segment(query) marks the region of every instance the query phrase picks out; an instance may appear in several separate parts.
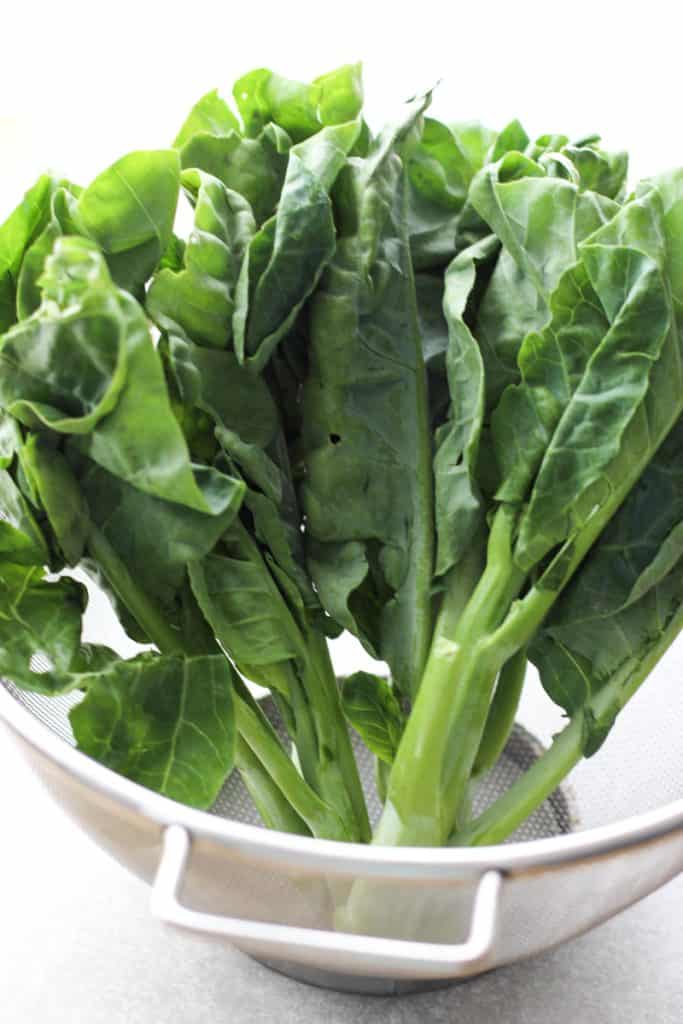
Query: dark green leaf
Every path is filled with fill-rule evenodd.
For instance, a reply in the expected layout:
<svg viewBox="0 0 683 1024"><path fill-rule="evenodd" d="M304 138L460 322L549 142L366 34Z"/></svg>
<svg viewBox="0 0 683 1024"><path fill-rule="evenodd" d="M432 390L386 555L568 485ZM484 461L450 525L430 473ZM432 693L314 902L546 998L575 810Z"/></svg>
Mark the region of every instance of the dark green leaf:
<svg viewBox="0 0 683 1024"><path fill-rule="evenodd" d="M183 172L181 181L196 194L194 228L183 254L183 269L176 272L168 268L161 269L153 279L145 302L148 312L161 328L168 331L183 331L198 344L221 348L227 347L231 339L234 291L243 252L255 230L255 222L249 204L241 195L228 189L217 179L201 171L189 170Z"/></svg>
<svg viewBox="0 0 683 1024"><path fill-rule="evenodd" d="M232 697L232 670L226 659L220 656L181 657L142 655L132 660L115 662L105 671L82 677L87 690L86 698L70 712L71 724L79 749L119 773L172 799L204 809L212 805L233 765L235 740L235 730Z"/></svg>
<svg viewBox="0 0 683 1024"><path fill-rule="evenodd" d="M27 502L8 471L2 470L0 474L0 563L9 562L30 566L42 566L48 563L50 557L48 547L40 528L37 524Z"/></svg>
<svg viewBox="0 0 683 1024"><path fill-rule="evenodd" d="M611 492L629 479L635 481L683 409L683 352L676 310L683 295L683 282L670 275L668 286L665 278L671 265L676 273L679 234L661 212L683 210L683 174L660 180L639 199L626 204L614 219L579 247L592 288L598 296L609 325L589 359L566 405L542 460L527 509L521 521L516 557L522 566L533 565L557 543L571 536L602 506Z"/></svg>
<svg viewBox="0 0 683 1024"><path fill-rule="evenodd" d="M464 251L452 261L445 275L444 313L448 324L449 340L447 367L451 406L449 420L437 433L434 463L436 524L438 541L435 573L441 576L458 562L467 549L483 518L484 510L476 476L479 444L484 412L484 368L480 351L464 319L465 310L475 282L477 265L491 259L497 251L497 241L493 235Z"/></svg>
<svg viewBox="0 0 683 1024"><path fill-rule="evenodd" d="M374 571L373 592L382 599L379 634L380 656L389 662L398 687L407 692L418 683L430 629L429 589L432 571L431 458L426 385L404 213L402 168L394 144L420 115L425 101L412 105L401 128L386 130L367 159L347 168L339 185L339 236L335 256L314 296L310 308L310 370L304 388L304 444L307 472L301 488L311 550L310 569L325 604L325 593L334 593L334 606L326 609L363 638L375 635L376 601L363 599L360 620L347 621L353 595L340 589L340 579L333 581L341 551L352 554L352 571L342 576L347 585L364 578L363 563Z"/></svg>
<svg viewBox="0 0 683 1024"><path fill-rule="evenodd" d="M46 514L60 550L67 564L76 565L83 555L89 527L88 505L65 457L43 435L31 435L21 450L22 466L33 487Z"/></svg>
<svg viewBox="0 0 683 1024"><path fill-rule="evenodd" d="M281 197L275 217L266 223L249 244L238 282L233 326L237 358L260 371L281 339L293 325L300 308L314 289L325 266L333 256L335 249L335 229L330 191L358 135L359 122L324 128L312 138L295 146L291 151Z"/></svg>

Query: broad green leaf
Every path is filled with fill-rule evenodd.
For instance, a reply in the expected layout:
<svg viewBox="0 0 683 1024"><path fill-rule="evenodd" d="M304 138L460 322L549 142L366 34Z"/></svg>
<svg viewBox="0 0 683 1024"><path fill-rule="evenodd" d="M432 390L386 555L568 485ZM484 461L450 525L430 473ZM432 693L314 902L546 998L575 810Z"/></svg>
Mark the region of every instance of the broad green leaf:
<svg viewBox="0 0 683 1024"><path fill-rule="evenodd" d="M178 614L179 592L186 575L187 563L201 558L212 550L234 517L235 509L230 506L213 516L178 503L162 500L132 486L93 463L84 461L79 468L78 479L83 497L87 502L91 518L120 557L141 589L161 604L176 619ZM202 485L202 475L197 482Z"/></svg>
<svg viewBox="0 0 683 1024"><path fill-rule="evenodd" d="M421 131L410 133L400 150L408 179L407 201L407 218L413 264L417 270L442 266L455 256L458 216L464 205L474 170L451 130L445 125L431 118L424 118Z"/></svg>
<svg viewBox="0 0 683 1024"><path fill-rule="evenodd" d="M76 565L83 555L89 527L89 516L87 502L64 455L52 445L44 435L35 434L29 436L20 454L23 469L36 493L54 534L59 548L67 564Z"/></svg>
<svg viewBox="0 0 683 1024"><path fill-rule="evenodd" d="M449 333L447 368L451 405L449 419L437 432L434 466L436 527L438 540L435 572L437 576L442 575L458 562L468 547L483 517L484 509L476 476L479 444L484 413L484 367L480 351L464 319L465 310L476 279L477 266L494 258L497 251L497 242L494 236L489 236L457 256L446 271L443 307Z"/></svg>
<svg viewBox="0 0 683 1024"><path fill-rule="evenodd" d="M22 263L27 250L45 227L50 217L50 199L57 184L50 174L44 174L38 180L26 193L21 202L0 227L0 334L16 322L16 292Z"/></svg>
<svg viewBox="0 0 683 1024"><path fill-rule="evenodd" d="M367 159L348 166L339 185L338 237L336 253L310 303L309 373L303 391L304 450L306 470L301 493L311 551L310 569L325 605L325 593L334 592L334 618L340 609L351 609L353 597L330 578L338 571L339 552L352 552L352 572L342 576L347 586L360 577L369 588L352 614L353 631L362 638L372 637L401 691L410 692L420 677L431 625L428 593L432 575L432 516L431 447L426 384L404 212L404 175L394 146L421 114L426 101L417 101L409 108L402 126L385 130Z"/></svg>
<svg viewBox="0 0 683 1024"><path fill-rule="evenodd" d="M105 671L82 677L87 695L69 714L78 749L115 771L163 795L198 808L207 809L212 805L233 765L235 740L232 688L232 668L223 656L204 656L188 658L142 655L134 659L113 664Z"/></svg>
<svg viewBox="0 0 683 1024"><path fill-rule="evenodd" d="M196 195L194 227L183 253L183 269L176 272L168 268L161 269L153 278L146 300L146 307L151 317L163 330L184 332L197 344L220 348L227 348L231 337L235 287L243 252L255 230L254 218L248 203L241 195L228 189L217 179L201 171L187 170L181 176L182 183Z"/></svg>
<svg viewBox="0 0 683 1024"><path fill-rule="evenodd" d="M79 648L81 632L81 617L86 603L86 591L81 585L70 579L47 582L40 567L19 565L4 562L0 568L0 672L21 688L50 695L64 688L64 682L58 675L68 670Z"/></svg>
<svg viewBox="0 0 683 1024"><path fill-rule="evenodd" d="M514 153L480 172L472 184L470 195L472 203L500 240L504 250L500 256L479 308L474 332L480 345L486 371L487 408L494 407L507 384L516 383L519 378L517 359L522 340L528 332L541 330L550 316L549 300L562 275L578 258L577 245L616 213L617 206L606 197L584 191L566 180L544 176L538 165Z"/></svg>
<svg viewBox="0 0 683 1024"><path fill-rule="evenodd" d="M241 524L236 522L226 534L219 553L209 555L201 561L191 563L189 567L191 583L197 602L219 641L237 665L258 667L284 661L302 655L301 639L295 623L258 549Z"/></svg>
<svg viewBox="0 0 683 1024"><path fill-rule="evenodd" d="M352 726L372 753L386 764L391 764L399 744L404 724L404 718L399 704L386 680L365 672L357 672L343 681L342 688L342 703L345 715Z"/></svg>
<svg viewBox="0 0 683 1024"><path fill-rule="evenodd" d="M217 89L204 94L194 106L187 117L173 143L173 148L180 149L194 136L202 132L206 132L219 136L239 131L239 122L223 98L219 95Z"/></svg>
<svg viewBox="0 0 683 1024"><path fill-rule="evenodd" d="M74 219L84 235L97 243L106 256L112 278L121 287L134 293L149 278L159 262L171 239L180 183L180 169L178 155L174 150L136 151L125 156L101 173L79 196Z"/></svg>
<svg viewBox="0 0 683 1024"><path fill-rule="evenodd" d="M292 326L304 302L315 288L325 266L333 256L335 249L335 229L330 191L358 135L359 122L351 122L343 125L324 128L312 138L292 147L277 212L252 239L248 246L237 286L233 325L235 349L240 360L260 371L281 339Z"/></svg>
<svg viewBox="0 0 683 1024"><path fill-rule="evenodd" d="M250 530L263 552L270 569L288 601L291 610L299 620L305 619L304 610L319 619L321 608L304 566L304 548L301 530L301 514L292 482L287 473L265 452L255 445L243 442L235 432L217 426L216 434L223 449L235 464L248 486L243 505L251 515Z"/></svg>
<svg viewBox="0 0 683 1024"><path fill-rule="evenodd" d="M335 125L354 120L361 111L363 99L361 64L349 64L317 78L310 85L287 79L266 69L256 69L241 77L234 85L233 94L248 136L256 136L268 122L275 122L297 143L316 133L325 125Z"/></svg>
<svg viewBox="0 0 683 1024"><path fill-rule="evenodd" d="M550 300L551 319L541 333L532 332L527 335L519 350L518 363L522 380L519 385L511 385L504 392L492 416L493 438L502 481L496 495L497 500L520 503L524 501L559 421L579 384L590 358L610 326L599 300L592 287L585 267L580 262L565 272Z"/></svg>
<svg viewBox="0 0 683 1024"><path fill-rule="evenodd" d="M661 556L673 534L679 532L683 518L683 431L681 419L620 508L553 609L531 648L531 655L541 674L541 680L552 699L573 716L618 675L626 685L671 628L675 629L683 604L683 577L680 560L682 551L679 539L677 555L664 560ZM598 719L588 714L585 740L587 757L599 747L621 706L617 699Z"/></svg>
<svg viewBox="0 0 683 1024"><path fill-rule="evenodd" d="M241 194L251 206L257 223L262 224L273 212L278 202L287 166L287 155L291 145L290 137L275 125L267 125L256 139L244 138L235 131L219 134L202 131L192 136L183 146L180 152L181 165L185 169L197 168L221 180L226 187Z"/></svg>
<svg viewBox="0 0 683 1024"><path fill-rule="evenodd" d="M209 414L215 423L238 434L242 441L266 448L274 439L278 430L278 412L264 380L240 365L233 352L213 350L197 346L178 336L168 338L168 365L182 402L191 410L197 407ZM213 425L209 430L213 438Z"/></svg>
<svg viewBox="0 0 683 1024"><path fill-rule="evenodd" d="M655 184L639 198L626 204L614 218L579 247L591 286L600 300L609 326L590 357L546 449L521 523L515 557L524 568L535 564L556 544L570 537L606 502L611 493L638 477L683 410L683 359L681 334L677 318L683 282L675 277L678 265L678 233L674 213L683 209L683 175L678 174ZM674 214L667 222L666 208Z"/></svg>

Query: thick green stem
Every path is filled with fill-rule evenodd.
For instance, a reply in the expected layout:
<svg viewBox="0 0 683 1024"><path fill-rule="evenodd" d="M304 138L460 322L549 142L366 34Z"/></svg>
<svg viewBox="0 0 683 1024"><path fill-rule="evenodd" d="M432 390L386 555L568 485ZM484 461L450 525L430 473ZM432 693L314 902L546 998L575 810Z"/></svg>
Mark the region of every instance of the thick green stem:
<svg viewBox="0 0 683 1024"><path fill-rule="evenodd" d="M585 713L582 709L573 718L569 725L556 737L551 746L506 793L491 805L479 818L454 833L449 842L454 845L491 845L501 842L514 832L551 794L582 758L585 740L584 719ZM637 661L630 659L603 687L588 704L588 711L594 720L609 723L637 691L683 627L683 607L657 641L652 644L646 655Z"/></svg>
<svg viewBox="0 0 683 1024"><path fill-rule="evenodd" d="M526 649L522 648L506 662L500 673L486 722L485 728L473 768L473 775L478 776L485 774L496 764L504 749L513 728L523 688L527 664Z"/></svg>
<svg viewBox="0 0 683 1024"><path fill-rule="evenodd" d="M496 515L489 539L486 568L464 610L459 611L453 633L454 616L447 600L444 604L419 692L399 747L389 780L387 802L373 841L385 845L441 845L446 839L464 798L488 713L492 691L500 664L486 643L487 637L501 622L525 578L513 564L511 554L514 514L503 506Z"/></svg>

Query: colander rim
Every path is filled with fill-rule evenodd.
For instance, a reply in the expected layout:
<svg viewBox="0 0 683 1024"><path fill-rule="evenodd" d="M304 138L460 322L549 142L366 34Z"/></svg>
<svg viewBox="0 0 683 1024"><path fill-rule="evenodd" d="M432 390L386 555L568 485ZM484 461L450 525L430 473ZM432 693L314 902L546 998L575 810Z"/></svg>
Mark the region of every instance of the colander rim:
<svg viewBox="0 0 683 1024"><path fill-rule="evenodd" d="M384 847L303 837L235 821L180 804L114 772L68 744L15 699L0 678L0 718L12 732L73 779L159 826L160 830L174 824L183 826L197 839L213 841L276 864L339 875L358 874L410 877L414 881L417 872L425 879L442 879L450 875L481 873L492 868L509 873L604 857L634 846L653 843L683 831L683 798L656 809L625 818L616 823L558 836L519 841L503 845L472 848Z"/></svg>

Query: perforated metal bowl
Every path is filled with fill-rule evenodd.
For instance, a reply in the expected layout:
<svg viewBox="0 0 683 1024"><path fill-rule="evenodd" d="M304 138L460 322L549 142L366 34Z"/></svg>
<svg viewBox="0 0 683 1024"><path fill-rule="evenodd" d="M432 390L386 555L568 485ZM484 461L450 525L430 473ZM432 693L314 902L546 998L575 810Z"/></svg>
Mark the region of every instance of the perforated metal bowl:
<svg viewBox="0 0 683 1024"><path fill-rule="evenodd" d="M683 646L673 648L624 712L601 752L577 768L569 780L505 846L475 849L394 849L319 841L264 830L236 774L229 780L211 813L197 812L157 795L99 765L74 749L67 714L73 698L48 699L20 692L7 681L0 682L0 716L58 802L90 836L131 871L154 884L151 909L167 923L225 940L294 977L335 988L376 993L405 991L466 977L539 952L585 931L656 889L683 869L683 690L679 669ZM476 794L476 804L482 808L523 770L562 723L531 679L515 733L499 765ZM351 886L362 880L372 898L396 910L390 935L362 937L334 930L334 908ZM358 755L372 813L379 810L369 762ZM350 655L342 643L336 660L348 671Z"/></svg>

